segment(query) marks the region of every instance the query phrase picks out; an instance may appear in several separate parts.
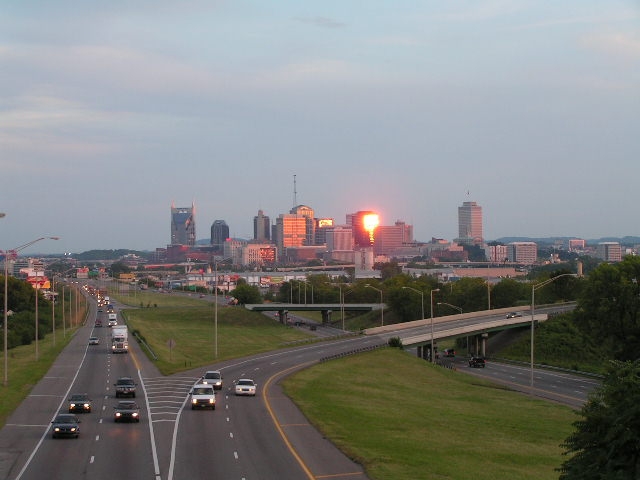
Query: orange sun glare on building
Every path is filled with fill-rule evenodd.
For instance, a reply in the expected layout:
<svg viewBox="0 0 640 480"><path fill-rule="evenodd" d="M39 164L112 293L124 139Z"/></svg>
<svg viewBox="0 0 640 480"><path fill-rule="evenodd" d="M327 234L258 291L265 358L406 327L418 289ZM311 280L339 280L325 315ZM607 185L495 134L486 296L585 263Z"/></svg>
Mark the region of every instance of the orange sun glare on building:
<svg viewBox="0 0 640 480"><path fill-rule="evenodd" d="M369 233L369 239L372 244L374 240L374 232L375 228L379 225L379 216L376 214L368 214L363 216L363 226L365 230Z"/></svg>

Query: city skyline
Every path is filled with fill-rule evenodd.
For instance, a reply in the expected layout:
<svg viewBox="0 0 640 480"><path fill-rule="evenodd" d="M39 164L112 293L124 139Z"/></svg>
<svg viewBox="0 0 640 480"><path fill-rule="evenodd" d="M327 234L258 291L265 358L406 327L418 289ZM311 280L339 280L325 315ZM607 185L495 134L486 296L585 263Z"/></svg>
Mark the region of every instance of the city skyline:
<svg viewBox="0 0 640 480"><path fill-rule="evenodd" d="M590 239L639 235L636 214L640 146L635 133L640 102L637 84L640 61L640 5L625 1L571 0L557 4L487 0L455 2L367 2L366 6L342 2L210 2L191 0L178 4L164 0L126 4L33 1L4 3L0 8L0 58L4 67L0 83L0 142L2 182L0 194L0 249L11 249L43 236L60 236L59 242L41 242L23 252L69 252L121 248L148 250L168 244L167 206L196 204L200 239L215 220L225 219L232 237L251 238L255 213L261 210L273 220L297 204L310 205L319 217L335 218L341 224L347 212L376 211L383 226L401 220L413 226L416 241L458 237L457 207L472 200L483 207L483 236L488 240L510 236L536 238L558 236Z"/></svg>

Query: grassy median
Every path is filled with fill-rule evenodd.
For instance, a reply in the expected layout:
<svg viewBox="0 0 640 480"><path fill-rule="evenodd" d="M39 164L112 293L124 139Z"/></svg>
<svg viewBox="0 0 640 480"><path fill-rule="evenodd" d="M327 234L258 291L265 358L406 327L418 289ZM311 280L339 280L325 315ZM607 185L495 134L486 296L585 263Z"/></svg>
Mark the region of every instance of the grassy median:
<svg viewBox="0 0 640 480"><path fill-rule="evenodd" d="M323 363L295 374L284 381L285 392L292 397L312 423L348 455L365 466L370 478L378 480L451 479L495 480L557 479L559 474L553 470L563 462L560 445L572 430L571 423L577 418L570 408L531 398L464 374L434 366L396 349L386 349Z"/></svg>

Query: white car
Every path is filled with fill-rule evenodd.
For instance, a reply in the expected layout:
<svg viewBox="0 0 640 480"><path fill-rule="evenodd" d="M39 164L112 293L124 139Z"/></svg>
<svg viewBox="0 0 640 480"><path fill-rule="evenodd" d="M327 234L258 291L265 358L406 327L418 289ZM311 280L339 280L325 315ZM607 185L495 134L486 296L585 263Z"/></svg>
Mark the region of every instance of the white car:
<svg viewBox="0 0 640 480"><path fill-rule="evenodd" d="M240 379L236 382L235 389L235 395L241 395L256 396L256 388L257 386L253 380L244 378Z"/></svg>
<svg viewBox="0 0 640 480"><path fill-rule="evenodd" d="M208 371L200 378L200 383L205 384L209 384L213 386L217 390L222 390L222 380L223 378L221 372L216 370L217 371Z"/></svg>

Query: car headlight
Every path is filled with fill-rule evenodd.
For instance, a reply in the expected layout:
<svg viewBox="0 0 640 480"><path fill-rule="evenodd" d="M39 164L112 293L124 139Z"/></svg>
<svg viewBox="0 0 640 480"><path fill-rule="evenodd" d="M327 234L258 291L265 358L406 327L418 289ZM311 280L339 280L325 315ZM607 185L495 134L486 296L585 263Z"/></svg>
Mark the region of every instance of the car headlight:
<svg viewBox="0 0 640 480"><path fill-rule="evenodd" d="M87 403L85 403L84 406L84 408L88 408L91 406Z"/></svg>
<svg viewBox="0 0 640 480"><path fill-rule="evenodd" d="M116 417L120 417L121 415L121 413L120 412L116 412L115 415Z"/></svg>
<svg viewBox="0 0 640 480"><path fill-rule="evenodd" d="M59 427L55 427L54 430L55 432L59 432L60 430L60 428Z"/></svg>
<svg viewBox="0 0 640 480"><path fill-rule="evenodd" d="M76 404L75 403L71 403L70 406L71 408L75 408L76 406Z"/></svg>
<svg viewBox="0 0 640 480"><path fill-rule="evenodd" d="M73 427L69 430L72 432L75 432L77 429L77 427Z"/></svg>
<svg viewBox="0 0 640 480"><path fill-rule="evenodd" d="M192 399L192 404L197 404L197 399L193 398L195 399Z"/></svg>
<svg viewBox="0 0 640 480"><path fill-rule="evenodd" d="M134 417L138 417L139 414L136 412L135 412L131 415Z"/></svg>
<svg viewBox="0 0 640 480"><path fill-rule="evenodd" d="M211 398L210 400L209 398L209 403L211 404L215 403L215 399Z"/></svg>

